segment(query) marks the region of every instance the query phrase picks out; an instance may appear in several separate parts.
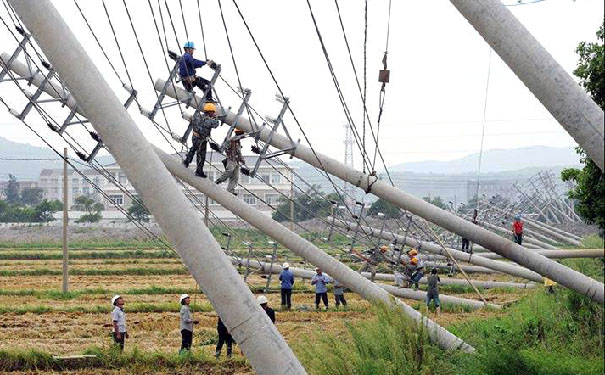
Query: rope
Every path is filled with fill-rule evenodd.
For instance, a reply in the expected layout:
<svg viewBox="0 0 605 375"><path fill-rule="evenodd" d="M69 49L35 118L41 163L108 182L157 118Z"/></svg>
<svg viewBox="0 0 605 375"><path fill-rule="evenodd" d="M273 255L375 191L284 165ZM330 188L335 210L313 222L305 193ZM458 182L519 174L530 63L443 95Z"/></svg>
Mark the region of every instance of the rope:
<svg viewBox="0 0 605 375"><path fill-rule="evenodd" d="M479 155L477 172L476 197L476 201L475 208L478 209L479 194L480 182L480 173L481 169L482 159L484 144L484 140L486 124L486 112L487 108L489 87L491 71L491 62L492 50L490 46L489 52L488 65L488 69L486 83L484 99L482 125L482 129Z"/></svg>

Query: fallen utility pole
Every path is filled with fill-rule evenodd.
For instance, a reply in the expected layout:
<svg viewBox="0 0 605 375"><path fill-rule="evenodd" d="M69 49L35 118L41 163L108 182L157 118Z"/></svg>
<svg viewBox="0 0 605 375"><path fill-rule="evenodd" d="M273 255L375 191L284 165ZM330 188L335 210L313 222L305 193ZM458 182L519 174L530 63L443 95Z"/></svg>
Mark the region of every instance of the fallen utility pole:
<svg viewBox="0 0 605 375"><path fill-rule="evenodd" d="M166 169L94 63L49 0L9 0L23 22L35 37L37 43L69 89L75 100L116 160L166 235L201 288L256 371L261 374L305 374L306 372L279 332L256 301L254 297L197 213Z"/></svg>
<svg viewBox="0 0 605 375"><path fill-rule="evenodd" d="M550 259L563 259L586 258L605 258L605 249L564 249L560 250L540 250L534 251ZM493 253L487 253L485 254L481 254L481 257L492 259L503 259L500 255Z"/></svg>
<svg viewBox="0 0 605 375"><path fill-rule="evenodd" d="M605 285L583 274L535 253L531 252L515 243L435 206L382 181L376 176L372 176L356 170L334 159L319 153L299 143L294 149L287 151L287 153L344 180L397 206L476 243L550 279L581 294L588 296L591 300L601 303L605 303ZM272 134L266 127L257 131L259 139L281 150L293 148L290 139L279 134ZM248 133L256 131L248 119L243 116L238 116L225 108L216 109L225 114L224 123L233 124L237 120L238 127ZM166 91L167 95L180 101L186 102L191 99L187 91L177 87L168 87ZM161 91L164 86L165 80L158 79L155 84L156 90ZM195 102L200 102L201 98L195 94Z"/></svg>
<svg viewBox="0 0 605 375"><path fill-rule="evenodd" d="M485 258L480 255L474 255L454 249L448 249L452 256L457 260L488 268L492 270L498 271L515 276L522 277L529 280L537 282L542 282L543 278L539 274L518 266ZM398 243L404 243L410 246L436 254L446 256L447 254L442 247L436 244L428 242L416 240L410 236L404 236L386 231L381 231L376 228L358 225L357 223L347 222L338 219L334 221L334 225L353 231L360 230L388 241L397 240Z"/></svg>
<svg viewBox="0 0 605 375"><path fill-rule="evenodd" d="M500 0L451 0L451 2L519 78L583 149L602 171L605 171L604 150L604 115L602 110L534 37Z"/></svg>
<svg viewBox="0 0 605 375"><path fill-rule="evenodd" d="M406 315L425 326L432 340L444 349L459 349L469 352L474 352L473 348L457 337L403 302L398 300L393 300L389 293L323 251L311 243L285 227L268 216L259 212L210 180L196 177L193 172L185 168L181 161L167 154L155 146L155 151L167 168L173 175L195 188L261 231L338 280L345 286L365 299L372 302L377 301L400 308ZM252 263L246 262L247 267Z"/></svg>

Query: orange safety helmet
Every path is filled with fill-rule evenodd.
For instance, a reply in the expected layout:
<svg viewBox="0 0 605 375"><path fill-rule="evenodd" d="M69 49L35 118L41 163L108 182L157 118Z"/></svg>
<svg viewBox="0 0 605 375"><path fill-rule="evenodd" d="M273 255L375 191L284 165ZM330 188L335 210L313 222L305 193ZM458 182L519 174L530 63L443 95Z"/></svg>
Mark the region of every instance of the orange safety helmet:
<svg viewBox="0 0 605 375"><path fill-rule="evenodd" d="M413 257L410 261L410 263L413 265L417 265L418 263L418 259L414 257L414 259Z"/></svg>
<svg viewBox="0 0 605 375"><path fill-rule="evenodd" d="M418 255L418 251L416 249L412 248L412 249L408 251L408 255L413 256Z"/></svg>
<svg viewBox="0 0 605 375"><path fill-rule="evenodd" d="M387 251L388 250L388 246L384 245L383 244L380 248L380 251L383 253Z"/></svg>
<svg viewBox="0 0 605 375"><path fill-rule="evenodd" d="M216 105L213 103L205 103L203 107L203 111L206 112L216 112Z"/></svg>

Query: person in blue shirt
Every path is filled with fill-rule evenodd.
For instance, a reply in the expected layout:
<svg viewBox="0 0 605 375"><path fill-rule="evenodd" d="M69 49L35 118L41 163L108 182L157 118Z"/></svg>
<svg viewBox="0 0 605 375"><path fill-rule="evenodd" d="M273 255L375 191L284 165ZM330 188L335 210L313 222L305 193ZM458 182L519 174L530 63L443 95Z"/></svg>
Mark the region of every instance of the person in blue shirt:
<svg viewBox="0 0 605 375"><path fill-rule="evenodd" d="M311 280L311 285L315 285L316 293L315 303L316 305L316 310L318 310L320 301L321 300L325 306L326 310L328 309L328 304L327 285L330 280L328 276L323 274L321 268L315 268L316 273Z"/></svg>
<svg viewBox="0 0 605 375"><path fill-rule="evenodd" d="M213 70L216 65L212 60L203 61L193 58L193 54L195 49L193 42L188 41L184 45L184 50L185 52L181 57L179 65L179 72L184 88L189 92L193 91L194 86L202 90L205 94L207 102L214 102L212 95L212 89L210 81L196 75L196 69L208 64Z"/></svg>
<svg viewBox="0 0 605 375"><path fill-rule="evenodd" d="M291 300L292 290L294 283L294 277L293 273L289 269L289 265L287 262L283 264L283 269L278 279L281 281L281 305L284 310L284 307L289 310L291 309Z"/></svg>

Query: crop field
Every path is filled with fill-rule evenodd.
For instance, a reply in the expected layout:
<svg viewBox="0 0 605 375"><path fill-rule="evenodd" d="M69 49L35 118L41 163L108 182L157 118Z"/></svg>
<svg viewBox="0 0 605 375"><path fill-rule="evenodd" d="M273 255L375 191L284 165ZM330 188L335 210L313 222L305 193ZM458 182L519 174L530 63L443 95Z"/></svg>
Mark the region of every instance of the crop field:
<svg viewBox="0 0 605 375"><path fill-rule="evenodd" d="M232 359L215 360L213 354L217 339L216 326L217 316L209 302L174 253L149 243L144 245L134 242L112 247L105 244L91 244L70 250L70 293L61 294L62 273L61 250L57 246L29 244L23 247L0 245L0 371L33 373L51 370L60 373L87 373L118 374L128 369L143 373L159 370L169 373L249 374L254 372L237 348ZM270 304L277 312L277 328L296 352L301 353L303 362L310 354L305 354L310 346L328 336L338 340L349 341L353 325L371 324L376 318L377 310L354 293L346 293L348 307L336 309L331 299L329 311L314 311L314 292L308 280L297 279L293 296L293 310L281 311L278 279L274 274L266 294ZM486 309L475 311L459 307L444 305L442 314L438 316L419 301L405 300L410 305L428 315L438 323L455 332L476 321L504 317L508 312ZM113 351L110 335L110 299L115 293L124 296L130 337L123 355ZM186 359L178 355L180 343L178 295L188 292L192 297L192 311L200 324L195 327L193 351ZM541 287L536 290L508 289L480 290L488 302L509 306L537 293L544 294ZM471 287L443 286L442 293L466 298L479 299ZM256 295L263 293L268 277L252 271L248 279L249 286ZM521 281L509 276L474 274L475 279L502 281ZM54 359L49 356L64 356L92 354L94 358ZM298 267L312 267L291 255L286 259ZM271 250L255 250L255 257L262 260ZM279 249L277 263L285 262L285 249ZM235 252L244 257L247 250L243 248ZM245 274L245 267L239 267L240 274Z"/></svg>

